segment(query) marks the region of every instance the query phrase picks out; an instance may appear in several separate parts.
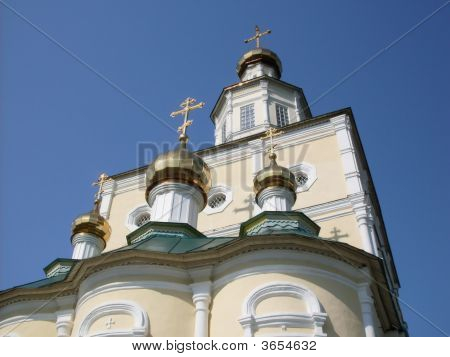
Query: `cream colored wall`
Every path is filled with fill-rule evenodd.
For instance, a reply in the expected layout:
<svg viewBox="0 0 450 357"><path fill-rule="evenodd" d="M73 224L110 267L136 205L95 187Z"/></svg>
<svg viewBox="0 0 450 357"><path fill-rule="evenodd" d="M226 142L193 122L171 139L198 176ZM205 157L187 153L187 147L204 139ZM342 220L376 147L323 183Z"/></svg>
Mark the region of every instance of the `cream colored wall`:
<svg viewBox="0 0 450 357"><path fill-rule="evenodd" d="M332 220L326 220L319 223L321 229L319 234L321 238L326 238L344 243L346 243L361 249L363 248L361 239L359 229L357 225L356 219L353 213L346 216L335 218ZM333 231L336 229L337 233Z"/></svg>
<svg viewBox="0 0 450 357"><path fill-rule="evenodd" d="M108 221L111 227L111 236L104 251L110 251L127 245L126 235L130 233L125 224L128 216L131 211L140 206L148 204L145 199L145 189L141 188L117 194L114 195L111 206L110 215Z"/></svg>
<svg viewBox="0 0 450 357"><path fill-rule="evenodd" d="M317 277L308 279L295 276L291 274L281 274L271 273L248 276L236 279L214 293L211 310L210 327L210 336L243 336L243 330L238 320L242 315L242 304L254 289L271 281L281 281L294 283L309 289L316 295L328 316L324 331L329 336L363 336L364 332L361 320L360 305L356 292L351 288L327 278L321 278ZM271 312L284 311L278 304L273 304ZM271 306L265 305L264 311L268 310Z"/></svg>
<svg viewBox="0 0 450 357"><path fill-rule="evenodd" d="M316 205L347 197L347 193L341 159L336 136L333 135L303 144L290 146L285 149L286 144L277 149L277 161L281 166L290 167L305 162L315 166L317 173L317 179L308 191L297 194L297 200L293 208L294 210Z"/></svg>
<svg viewBox="0 0 450 357"><path fill-rule="evenodd" d="M331 135L320 139L302 144L297 144L293 142L280 145L277 152L279 164L288 167L304 162L315 166L318 178L308 190L297 194L297 201L292 209L297 210L346 198L347 192L338 145L335 135ZM233 192L233 201L221 212L209 215L202 212L199 215L197 229L202 232L242 223L255 215L254 206L253 177L255 164L253 155L248 155L240 160L231 163L215 164L211 169L213 186L222 185L230 187ZM146 205L145 196L145 187L115 194L112 200L109 221L112 228L112 234L105 251L116 249L126 245L126 235L130 232L125 224L128 214L138 206ZM348 235L340 240L361 248L361 244L355 218L351 210L339 214L347 214L347 216L319 222L322 229L320 235L327 238L332 236L331 231L335 227L340 230L342 235ZM325 218L327 217L315 217L312 219ZM265 165L268 163L266 156Z"/></svg>
<svg viewBox="0 0 450 357"><path fill-rule="evenodd" d="M29 321L20 323L15 325L11 325L1 328L0 329L0 336L5 336L32 337L56 337L56 327L55 322L49 321L41 321L37 320L35 321Z"/></svg>
<svg viewBox="0 0 450 357"><path fill-rule="evenodd" d="M130 290L123 290L104 293L93 297L77 308L72 335L77 335L82 322L93 309L113 301L130 300L140 306L148 315L150 323L150 334L155 337L174 336L193 336L194 328L194 308L191 294L160 290L136 289ZM88 333L97 333L106 330L105 325L110 316L101 317L99 322L94 324ZM115 324L110 331L117 327Z"/></svg>

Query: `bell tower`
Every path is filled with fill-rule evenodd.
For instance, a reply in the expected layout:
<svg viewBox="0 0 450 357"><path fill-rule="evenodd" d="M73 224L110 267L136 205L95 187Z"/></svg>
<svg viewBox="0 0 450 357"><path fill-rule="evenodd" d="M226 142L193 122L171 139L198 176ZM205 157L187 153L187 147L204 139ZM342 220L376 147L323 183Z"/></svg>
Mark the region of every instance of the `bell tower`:
<svg viewBox="0 0 450 357"><path fill-rule="evenodd" d="M255 40L256 47L243 55L237 63L236 72L240 81L224 88L211 114L211 118L215 126L215 141L216 145L267 131L271 125L280 127L311 118L311 113L302 89L281 80L282 70L282 65L281 61L276 53L268 49L260 47L260 38L271 33L270 29L263 32L256 26L255 35L243 42L248 43Z"/></svg>

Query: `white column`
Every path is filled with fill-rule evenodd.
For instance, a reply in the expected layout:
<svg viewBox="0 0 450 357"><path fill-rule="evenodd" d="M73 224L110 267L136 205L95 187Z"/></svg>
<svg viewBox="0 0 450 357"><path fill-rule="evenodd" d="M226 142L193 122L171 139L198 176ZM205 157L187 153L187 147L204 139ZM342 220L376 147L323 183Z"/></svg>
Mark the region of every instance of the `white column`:
<svg viewBox="0 0 450 357"><path fill-rule="evenodd" d="M209 316L210 312L209 307L211 300L211 281L205 281L197 283L190 284L193 292L193 301L195 305L195 330L194 337L209 337Z"/></svg>
<svg viewBox="0 0 450 357"><path fill-rule="evenodd" d="M374 248L372 245L372 238L369 225L370 223L370 219L367 210L367 206L364 194L360 194L350 198L353 208L357 222L361 237L362 247L365 251L371 254L374 254Z"/></svg>
<svg viewBox="0 0 450 357"><path fill-rule="evenodd" d="M72 244L74 249L73 252L72 259L85 259L97 256L102 252L105 247L104 240L92 234L88 233L76 233L72 238Z"/></svg>
<svg viewBox="0 0 450 357"><path fill-rule="evenodd" d="M72 332L73 325L74 311L72 310L62 310L56 312L56 318L57 316L56 322L57 336L60 337L70 337Z"/></svg>
<svg viewBox="0 0 450 357"><path fill-rule="evenodd" d="M376 337L375 330L375 324L373 315L374 315L373 301L370 290L369 284L365 283L366 284L361 284L358 288L358 294L361 306L362 317L365 331L366 337Z"/></svg>
<svg viewBox="0 0 450 357"><path fill-rule="evenodd" d="M198 188L182 183L169 183L171 182L158 185L149 193L148 202L152 209L152 221L187 223L196 229L198 215L204 204L204 199L202 194Z"/></svg>

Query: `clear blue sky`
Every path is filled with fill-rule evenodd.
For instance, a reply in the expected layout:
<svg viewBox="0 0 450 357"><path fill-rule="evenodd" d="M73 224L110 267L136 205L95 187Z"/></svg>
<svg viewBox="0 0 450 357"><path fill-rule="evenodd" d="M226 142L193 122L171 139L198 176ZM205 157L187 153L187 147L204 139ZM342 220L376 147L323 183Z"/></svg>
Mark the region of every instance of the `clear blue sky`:
<svg viewBox="0 0 450 357"><path fill-rule="evenodd" d="M321 99L317 99L373 55L390 44L444 4L443 0L415 1L195 1L28 1L0 0L0 290L43 278L42 268L55 258L71 256L70 223L79 214L90 209L94 191L90 184L102 170L111 174L134 168L138 164L137 142L176 141L174 132L72 57L4 5L10 6L175 129L176 123L168 115L187 94L207 102L207 109L196 113L196 130L191 133L193 143L211 142L214 134L209 114L222 88L236 81L235 66L238 59L249 47L242 42L253 32L255 24L274 30L262 43L280 55L284 68L283 79L303 88L315 116L349 106L353 109L381 204L401 283L401 299L445 332L450 334L449 234L449 161L450 5L446 6ZM443 335L440 331L406 306L402 305L412 335Z"/></svg>

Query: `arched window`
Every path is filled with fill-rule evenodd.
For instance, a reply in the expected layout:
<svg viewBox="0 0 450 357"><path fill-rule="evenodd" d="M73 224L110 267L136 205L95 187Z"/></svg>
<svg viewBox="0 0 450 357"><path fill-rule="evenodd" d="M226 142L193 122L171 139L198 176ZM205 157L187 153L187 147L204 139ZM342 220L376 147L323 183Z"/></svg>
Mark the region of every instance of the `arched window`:
<svg viewBox="0 0 450 357"><path fill-rule="evenodd" d="M239 320L244 330L244 335L248 337L253 336L257 333L260 336L268 335L273 336L301 336L305 337L320 336L326 336L322 329L327 317L327 313L322 312L320 304L317 298L313 292L301 286L287 282L274 282L257 288L248 296L243 305L242 311L243 315ZM287 308L288 304L291 308Z"/></svg>
<svg viewBox="0 0 450 357"><path fill-rule="evenodd" d="M118 301L109 303L98 307L92 310L86 317L81 324L78 333L78 337L91 336L119 336L140 337L149 336L150 329L148 315L143 309L133 302L129 301Z"/></svg>

